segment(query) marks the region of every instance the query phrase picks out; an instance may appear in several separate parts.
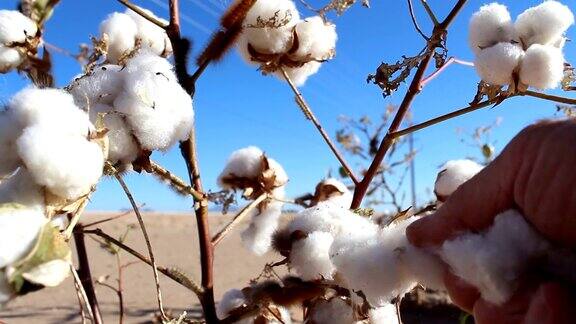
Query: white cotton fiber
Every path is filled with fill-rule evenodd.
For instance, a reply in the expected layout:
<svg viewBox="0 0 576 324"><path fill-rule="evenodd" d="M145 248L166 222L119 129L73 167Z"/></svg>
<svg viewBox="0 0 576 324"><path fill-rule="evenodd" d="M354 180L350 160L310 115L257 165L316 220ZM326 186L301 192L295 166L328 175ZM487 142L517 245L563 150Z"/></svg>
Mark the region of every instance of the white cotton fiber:
<svg viewBox="0 0 576 324"><path fill-rule="evenodd" d="M374 309L369 309L369 324L396 324L400 323L396 305L389 303Z"/></svg>
<svg viewBox="0 0 576 324"><path fill-rule="evenodd" d="M32 209L33 208L42 211L45 209L45 201L43 189L37 185L28 170L24 168L20 168L18 171L0 184L0 204L9 203L17 203Z"/></svg>
<svg viewBox="0 0 576 324"><path fill-rule="evenodd" d="M321 66L321 62L312 61L307 63L306 63L300 67L284 67L287 74L293 83L297 86L303 86L309 77L314 74L317 73ZM281 71L277 71L275 74L279 79L284 80L285 79Z"/></svg>
<svg viewBox="0 0 576 324"><path fill-rule="evenodd" d="M172 69L172 65L165 59L148 52L142 52L127 63L125 70L125 78L123 90L114 101L114 106L118 112L124 114L129 125L143 148L149 150L166 150L177 142L186 140L192 128L194 115L191 98L179 84Z"/></svg>
<svg viewBox="0 0 576 324"><path fill-rule="evenodd" d="M298 39L298 48L295 52L290 54L292 58L298 58L302 59L309 58L317 60L326 60L332 58L334 54L337 38L336 28L334 24L329 23L325 23L323 19L319 16L314 16L316 17L307 18L296 25L295 29Z"/></svg>
<svg viewBox="0 0 576 324"><path fill-rule="evenodd" d="M35 22L18 11L8 10L0 10L0 44L9 45L13 45L13 43L22 43L26 41L26 39L31 38L36 36L38 28Z"/></svg>
<svg viewBox="0 0 576 324"><path fill-rule="evenodd" d="M522 41L523 45L527 48L534 44L551 45L555 44L558 40L562 38L567 29L574 23L574 16L569 7L556 1L544 1L543 3L535 7L530 8L519 15L515 24L516 30Z"/></svg>
<svg viewBox="0 0 576 324"><path fill-rule="evenodd" d="M131 17L137 25L138 31L137 37L141 40L142 46L150 49L154 54L167 56L172 53L172 48L171 43L164 29L161 28L139 14L129 9L127 9L125 13ZM153 17L167 25L169 23L164 19L160 18L155 15L149 10L141 8L147 15Z"/></svg>
<svg viewBox="0 0 576 324"><path fill-rule="evenodd" d="M108 160L114 164L115 162L129 163L133 162L137 157L139 152L138 144L125 120L125 116L119 112L113 111L112 107L102 104L98 104L90 110L90 118L93 123L95 123L100 114L104 114L103 120L104 126L108 129L107 136L109 141Z"/></svg>
<svg viewBox="0 0 576 324"><path fill-rule="evenodd" d="M109 15L100 25L100 31L101 35L107 35L107 53L106 58L111 63L117 63L120 58L134 49L136 40L138 33L138 26L132 17L126 14L116 12Z"/></svg>
<svg viewBox="0 0 576 324"><path fill-rule="evenodd" d="M307 237L293 242L291 251L289 257L290 268L296 272L301 279L308 281L324 279L329 280L333 279L332 275L335 269L329 257L329 251L334 239L329 232L311 232Z"/></svg>
<svg viewBox="0 0 576 324"><path fill-rule="evenodd" d="M437 176L434 189L435 194L442 200L451 195L461 185L482 170L483 166L471 160L465 159L460 160L453 160L449 161L442 166L440 171Z"/></svg>
<svg viewBox="0 0 576 324"><path fill-rule="evenodd" d="M402 296L409 291L416 285L418 280L402 260L410 255L404 255L409 244L405 234L405 229L414 219L410 219L399 223L395 223L383 229L369 239L347 240L345 236L339 236L331 247L330 258L336 268L337 274L349 289L360 290L365 294L370 304L376 307L387 304L395 297Z"/></svg>
<svg viewBox="0 0 576 324"><path fill-rule="evenodd" d="M482 6L479 11L472 15L469 25L469 37L468 41L470 46L474 53L479 54L480 51L485 48L491 47L500 42L510 42L515 39L515 33L513 24L510 15L506 6L496 3L492 3L487 5Z"/></svg>
<svg viewBox="0 0 576 324"><path fill-rule="evenodd" d="M17 124L13 120L9 114L4 111L0 111L0 179L4 178L12 173L17 169L21 162L16 150L15 142L21 131Z"/></svg>
<svg viewBox="0 0 576 324"><path fill-rule="evenodd" d="M70 272L70 267L71 261L69 260L55 259L41 264L22 274L22 277L28 282L46 287L55 287L59 285L69 276Z"/></svg>
<svg viewBox="0 0 576 324"><path fill-rule="evenodd" d="M561 49L556 47L537 44L534 44L528 48L521 64L520 73L520 81L525 84L540 89L552 89L558 87L564 76L564 57Z"/></svg>
<svg viewBox="0 0 576 324"><path fill-rule="evenodd" d="M247 49L247 45L251 44L256 51L265 54L272 54L283 53L289 50L292 45L292 29L300 19L299 14L293 1L289 0L257 0L247 14L243 24L244 29L238 43L238 47L240 52L247 62L252 63L250 55ZM271 23L264 27L263 23ZM274 17L276 17L275 21L271 21Z"/></svg>
<svg viewBox="0 0 576 324"><path fill-rule="evenodd" d="M354 319L354 312L351 306L343 299L338 297L334 297L328 300L318 300L311 309L306 323L323 324L352 324L357 322Z"/></svg>
<svg viewBox="0 0 576 324"><path fill-rule="evenodd" d="M17 67L23 62L24 58L23 54L19 50L15 48L11 48L0 45L0 73L5 73Z"/></svg>
<svg viewBox="0 0 576 324"><path fill-rule="evenodd" d="M484 232L464 234L450 241L445 242L442 246L440 252L441 257L450 267L454 274L476 287L481 292L482 298L492 303L500 304L506 301L514 292L518 284L517 280L523 272L531 259L537 258L546 254L549 244L535 232L520 213L514 210L509 210L496 217L492 226Z"/></svg>
<svg viewBox="0 0 576 324"><path fill-rule="evenodd" d="M321 202L334 205L338 207L348 209L351 205L353 197L352 193L345 184L338 180L334 178L327 178L317 185L315 195L320 195L320 197L315 197ZM326 196L326 190L335 190Z"/></svg>
<svg viewBox="0 0 576 324"><path fill-rule="evenodd" d="M10 300L13 296L13 291L9 284L4 270L0 270L0 311L2 308L3 304L4 304Z"/></svg>
<svg viewBox="0 0 576 324"><path fill-rule="evenodd" d="M75 199L88 193L102 175L104 159L103 153L99 145L94 142L89 142L86 138L59 132L50 127L45 127L41 125L35 125L25 129L22 135L17 141L17 149L24 164L38 184L45 186L54 194L67 199Z"/></svg>
<svg viewBox="0 0 576 324"><path fill-rule="evenodd" d="M47 221L47 219L42 212L36 209L27 208L21 205L9 204L2 204L0 207L0 269L5 267L16 261L18 261L26 255L35 244L38 235L42 227Z"/></svg>
<svg viewBox="0 0 576 324"><path fill-rule="evenodd" d="M65 91L57 89L40 89L31 87L20 91L10 99L7 109L14 119L22 128L34 125L42 125L48 128L52 128L59 131L83 136L87 136L93 126L90 122L87 114L75 105L73 97Z"/></svg>
<svg viewBox="0 0 576 324"><path fill-rule="evenodd" d="M123 78L122 67L117 65L109 64L97 67L92 71L85 75L72 81L68 88L73 97L76 104L84 110L90 110L99 103L104 104L111 104L122 89L124 80Z"/></svg>
<svg viewBox="0 0 576 324"><path fill-rule="evenodd" d="M261 211L257 208L252 211L251 220L249 226L241 234L242 242L246 248L257 255L262 255L269 251L272 243L272 237L278 226L279 219L281 215L283 203L276 201L272 201L265 205Z"/></svg>
<svg viewBox="0 0 576 324"><path fill-rule="evenodd" d="M520 45L510 43L502 42L479 51L474 62L475 67L478 74L482 80L492 85L509 85L513 80L512 75L519 65L524 53Z"/></svg>
<svg viewBox="0 0 576 324"><path fill-rule="evenodd" d="M235 289L231 289L226 292L223 296L221 300L218 304L216 309L218 317L222 319L228 316L232 311L241 307L247 303L246 299L244 295L241 290Z"/></svg>

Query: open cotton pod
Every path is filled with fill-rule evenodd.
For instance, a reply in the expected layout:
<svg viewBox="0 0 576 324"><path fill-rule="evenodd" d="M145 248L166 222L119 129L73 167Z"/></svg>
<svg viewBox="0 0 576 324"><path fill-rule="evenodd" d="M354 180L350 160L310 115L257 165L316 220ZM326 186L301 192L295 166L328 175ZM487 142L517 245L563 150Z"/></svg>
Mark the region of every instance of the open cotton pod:
<svg viewBox="0 0 576 324"><path fill-rule="evenodd" d="M0 10L0 73L6 73L11 70L19 67L26 59L30 55L35 55L40 41L40 30L35 22L18 11L10 10Z"/></svg>
<svg viewBox="0 0 576 324"><path fill-rule="evenodd" d="M281 323L288 324L292 323L290 312L284 307L268 303L265 306L261 305L257 312L233 323L240 324L250 324L254 323L271 324L279 324ZM251 301L246 297L244 291L236 289L231 289L224 294L216 309L218 317L223 319L240 311L245 307L255 302L255 301ZM250 288L246 288L245 290L250 290ZM257 302L264 302L262 301L256 301Z"/></svg>
<svg viewBox="0 0 576 324"><path fill-rule="evenodd" d="M518 35L524 47L527 48L535 44L556 46L564 38L564 34L571 25L574 24L574 16L569 7L557 1L544 1L539 5L528 9L519 15L515 23L515 27Z"/></svg>
<svg viewBox="0 0 576 324"><path fill-rule="evenodd" d="M334 178L329 178L324 180L317 184L314 195L311 201L311 206L314 206L321 202L326 202L334 204L342 208L350 208L352 201L352 194L346 185Z"/></svg>
<svg viewBox="0 0 576 324"><path fill-rule="evenodd" d="M478 55L482 49L491 47L499 43L511 43L516 37L513 22L506 6L496 3L492 3L480 7L479 11L475 12L472 16L469 23L469 28L468 43L473 52Z"/></svg>
<svg viewBox="0 0 576 324"><path fill-rule="evenodd" d="M483 166L471 160L465 159L460 160L452 160L445 163L441 168L441 170L438 174L435 183L434 192L439 202L444 202L458 187L471 178L483 169Z"/></svg>
<svg viewBox="0 0 576 324"><path fill-rule="evenodd" d="M513 83L514 79L514 75L517 71L520 63L524 56L524 52L520 45L507 42L501 42L490 47L479 50L474 63L477 72L483 81L491 85L505 86Z"/></svg>

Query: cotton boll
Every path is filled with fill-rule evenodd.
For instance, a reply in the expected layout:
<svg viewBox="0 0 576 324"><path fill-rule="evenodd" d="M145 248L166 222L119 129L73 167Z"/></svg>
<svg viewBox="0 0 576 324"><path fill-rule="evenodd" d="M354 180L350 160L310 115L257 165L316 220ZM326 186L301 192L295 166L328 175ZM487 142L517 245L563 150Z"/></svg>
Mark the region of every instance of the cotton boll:
<svg viewBox="0 0 576 324"><path fill-rule="evenodd" d="M438 174L435 184L434 191L439 200L442 201L452 194L461 185L482 170L483 166L471 160L464 159L462 160L453 160L449 161L442 166L441 170Z"/></svg>
<svg viewBox="0 0 576 324"><path fill-rule="evenodd" d="M98 104L90 111L90 119L95 124L99 114L103 113L105 114L103 118L104 125L108 130L107 134L109 141L108 160L114 163L118 162L129 163L133 162L137 158L139 151L138 144L135 139L125 120L125 116L123 114L113 111L112 107L106 105Z"/></svg>
<svg viewBox="0 0 576 324"><path fill-rule="evenodd" d="M0 44L0 73L6 73L11 70L16 68L23 62L24 58L23 54L17 49L13 48L5 47Z"/></svg>
<svg viewBox="0 0 576 324"><path fill-rule="evenodd" d="M232 311L241 307L247 303L246 299L244 295L241 290L235 289L231 289L226 292L223 296L221 301L218 304L216 309L218 317L222 319L228 316Z"/></svg>
<svg viewBox="0 0 576 324"><path fill-rule="evenodd" d="M295 28L296 33L298 36L298 49L293 53L291 53L291 57L303 59L308 58L319 60L326 60L332 58L334 54L337 38L336 28L334 24L329 23L325 23L323 19L319 16L308 18L298 23Z"/></svg>
<svg viewBox="0 0 576 324"><path fill-rule="evenodd" d="M338 180L334 178L329 178L319 183L316 187L314 197L314 203L316 204L320 202L329 203L341 208L350 208L352 201L352 194L345 184Z"/></svg>
<svg viewBox="0 0 576 324"><path fill-rule="evenodd" d="M520 73L520 81L525 84L540 89L552 89L558 87L564 76L564 58L561 49L551 46L547 46L538 44L534 44L528 48L521 64Z"/></svg>
<svg viewBox="0 0 576 324"><path fill-rule="evenodd" d="M412 275L419 284L427 288L435 290L445 290L444 279L444 269L442 264L436 255L432 254L432 252L415 247L410 244L407 244L401 259L408 272Z"/></svg>
<svg viewBox="0 0 576 324"><path fill-rule="evenodd" d="M389 303L377 308L369 310L369 320L370 324L396 324L400 323L396 305Z"/></svg>
<svg viewBox="0 0 576 324"><path fill-rule="evenodd" d="M138 34L138 27L135 21L127 14L115 12L108 16L100 25L100 33L107 36L108 41L107 44L108 45L106 59L112 63L117 63L120 58L125 54L130 52L135 46L136 39Z"/></svg>
<svg viewBox="0 0 576 324"><path fill-rule="evenodd" d="M125 13L131 17L137 25L138 32L137 36L142 42L142 46L148 47L155 55L172 54L172 48L171 43L164 29L161 28L139 14L129 9L127 9ZM163 23L168 24L166 20L158 17L149 10L141 8L147 15L155 18Z"/></svg>
<svg viewBox="0 0 576 324"><path fill-rule="evenodd" d="M178 83L170 63L165 59L145 51L129 61L126 67L125 81L123 90L114 102L114 106L118 112L124 114L129 125L143 148L149 150L166 150L177 142L186 139L192 127L194 115L192 107L192 99Z"/></svg>
<svg viewBox="0 0 576 324"><path fill-rule="evenodd" d="M257 0L247 14L243 24L244 29L238 42L238 49L247 62L252 63L251 56L248 50L248 43L258 52L264 54L273 54L284 53L288 51L292 45L292 29L298 22L300 18L294 2L290 0ZM268 27L262 25L262 23L270 23Z"/></svg>
<svg viewBox="0 0 576 324"><path fill-rule="evenodd" d="M518 44L506 43L499 43L493 46L483 49L478 53L474 62L475 67L478 74L482 80L492 85L505 85L509 84L513 81L512 77L515 70L516 70L520 63L524 54L523 50Z"/></svg>
<svg viewBox="0 0 576 324"><path fill-rule="evenodd" d="M282 209L283 202L274 201L269 203L260 211L256 208L252 213L251 222L247 229L242 232L241 235L242 241L245 247L257 255L262 255L269 251L272 243L272 236L277 228Z"/></svg>
<svg viewBox="0 0 576 324"><path fill-rule="evenodd" d="M320 300L314 304L314 305L310 310L306 323L325 324L348 324L357 323L354 319L354 312L351 306L343 299L338 297L334 297L328 300Z"/></svg>
<svg viewBox="0 0 576 324"><path fill-rule="evenodd" d="M11 116L4 111L0 111L0 179L1 179L9 175L15 171L21 163L15 147L15 142L21 131L17 124L13 122Z"/></svg>
<svg viewBox="0 0 576 324"><path fill-rule="evenodd" d="M300 67L284 67L285 70L291 81L297 86L303 86L306 82L308 78L312 75L316 74L319 70L321 66L321 62L312 61L307 63L306 63ZM285 80L284 76L281 71L277 71L275 74L280 80Z"/></svg>
<svg viewBox="0 0 576 324"><path fill-rule="evenodd" d="M503 5L496 3L493 3L483 6L472 16L469 25L469 34L468 39L469 45L474 53L478 55L482 49L491 47L500 42L510 42L515 39L515 35L514 26L507 8Z"/></svg>
<svg viewBox="0 0 576 324"><path fill-rule="evenodd" d="M28 38L35 37L38 31L38 28L35 22L18 11L6 10L0 10L0 44L9 45L13 43L24 43Z"/></svg>
<svg viewBox="0 0 576 324"><path fill-rule="evenodd" d="M314 232L309 234L306 238L298 240L292 244L292 249L290 253L289 260L290 268L294 270L303 280L309 281L322 279L333 280L332 275L335 269L329 257L329 251L333 241L333 237L330 233L322 232Z"/></svg>
<svg viewBox="0 0 576 324"><path fill-rule="evenodd" d="M230 186L224 181L226 177L231 176L251 178L257 177L261 171L261 163L263 154L262 150L254 146L250 146L245 148L234 151L230 156L223 171L220 174L218 178L218 184L225 189Z"/></svg>
<svg viewBox="0 0 576 324"><path fill-rule="evenodd" d="M530 8L519 15L515 23L515 27L525 47L529 47L535 44L540 44L545 45L557 42L574 22L574 16L569 7L556 1L544 1L543 3L535 7Z"/></svg>
<svg viewBox="0 0 576 324"><path fill-rule="evenodd" d="M111 104L122 89L124 80L121 66L110 64L94 68L90 73L74 80L68 88L73 97L76 104L80 107L86 110L91 110L98 104Z"/></svg>
<svg viewBox="0 0 576 324"><path fill-rule="evenodd" d="M24 164L38 184L45 186L54 194L67 199L75 199L90 192L91 188L95 185L101 176L103 170L104 156L99 144L91 142L80 136L72 136L57 132L50 128L36 125L25 129L22 135L17 141L17 149Z"/></svg>
<svg viewBox="0 0 576 324"><path fill-rule="evenodd" d="M67 278L70 273L70 260L65 260L57 259L39 265L28 271L22 275L24 279L29 282L46 287L55 287L59 285Z"/></svg>
<svg viewBox="0 0 576 324"><path fill-rule="evenodd" d="M86 136L93 127L87 114L75 105L73 97L65 91L57 89L40 89L31 87L20 91L12 97L8 104L8 112L20 126L22 128L38 124L54 129L61 133L65 132L71 134Z"/></svg>
<svg viewBox="0 0 576 324"><path fill-rule="evenodd" d="M24 257L34 245L42 227L48 220L40 210L28 208L22 205L14 204L0 204L0 269Z"/></svg>
<svg viewBox="0 0 576 324"><path fill-rule="evenodd" d="M445 242L442 246L440 252L441 257L452 269L453 273L477 288L480 292L483 299L496 304L500 304L508 300L515 290L518 284L517 280L525 269L531 259L545 255L549 245L533 230L520 213L514 210L509 210L497 216L491 228L479 234L471 233L462 235L450 241Z"/></svg>
<svg viewBox="0 0 576 324"><path fill-rule="evenodd" d="M37 185L34 179L30 173L26 168L20 168L18 171L0 184L0 204L9 203L18 203L32 209L34 208L41 211L45 210L45 201L43 189Z"/></svg>

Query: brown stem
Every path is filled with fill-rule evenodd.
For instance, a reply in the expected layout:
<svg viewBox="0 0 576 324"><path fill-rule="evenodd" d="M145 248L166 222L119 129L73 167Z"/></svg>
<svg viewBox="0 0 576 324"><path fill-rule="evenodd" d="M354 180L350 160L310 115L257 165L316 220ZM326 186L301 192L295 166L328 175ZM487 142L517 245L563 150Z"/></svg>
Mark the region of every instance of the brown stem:
<svg viewBox="0 0 576 324"><path fill-rule="evenodd" d="M429 5L428 4L426 0L421 0L421 2L427 13L434 24L435 26L439 24L439 22L436 17L433 11Z"/></svg>
<svg viewBox="0 0 576 324"><path fill-rule="evenodd" d="M95 229L93 230L83 230L82 232L86 234L91 234L96 235L115 245L153 268L153 263L146 257L132 248L123 243L111 236L107 234L100 229ZM157 266L158 271L174 281L194 292L199 298L202 294L202 289L195 283L189 279L185 279L180 276L170 269L161 266Z"/></svg>
<svg viewBox="0 0 576 324"><path fill-rule="evenodd" d="M87 296L77 272L73 265L71 263L70 268L73 278L75 289L77 293L78 300L80 309L80 315L82 319L82 324L86 324L86 319L89 318L93 323L93 315L92 310L89 304ZM87 310L88 314L84 311ZM0 321L0 324L4 323Z"/></svg>
<svg viewBox="0 0 576 324"><path fill-rule="evenodd" d="M150 167L152 172L156 174L164 180L168 181L170 185L174 186L179 192L187 194L193 196L197 200L201 200L205 199L205 195L199 192L187 184L182 180L160 165L153 161L150 161Z"/></svg>
<svg viewBox="0 0 576 324"><path fill-rule="evenodd" d="M151 262L153 267L153 274L156 286L157 297L157 301L161 315L164 320L169 320L164 311L161 291L157 267L150 239L146 229L146 227L141 214L137 205L129 189L124 181L120 175L116 172L114 172L114 176L120 184L131 204L134 211L136 215L143 235L145 240Z"/></svg>
<svg viewBox="0 0 576 324"><path fill-rule="evenodd" d="M424 33L420 27L416 18L413 7L412 0L407 0L410 14L412 21L413 24L417 32L427 41L429 40L429 37L424 34Z"/></svg>
<svg viewBox="0 0 576 324"><path fill-rule="evenodd" d="M138 6L134 4L127 0L118 0L121 4L127 7L152 23L163 29L167 29L168 27L166 24L154 17L150 15L143 10Z"/></svg>
<svg viewBox="0 0 576 324"><path fill-rule="evenodd" d="M201 279L203 291L200 297L200 301L203 308L205 319L208 323L218 323L218 318L216 312L213 287L213 252L214 248L211 242L211 237L208 220L208 203L206 199L195 199L195 203L194 208L196 217L200 249L202 280ZM179 0L169 0L170 18L170 23L167 30L167 33L175 49L174 51L175 61L180 63L176 64L176 73L179 77L179 81L186 91L193 96L195 89L195 84L191 81L185 65L188 47L183 49L180 28ZM192 187L198 192L203 192L196 150L195 135L194 127L188 140L180 143L180 147L181 153L186 163L190 180Z"/></svg>
<svg viewBox="0 0 576 324"><path fill-rule="evenodd" d="M314 125L320 133L323 138L350 178L354 183L354 184L358 184L359 182L353 171L335 145L328 134L327 134L307 103L304 98L283 67L280 67L282 73L285 79L289 85L296 97L296 101L299 106L302 110L305 115Z"/></svg>
<svg viewBox="0 0 576 324"><path fill-rule="evenodd" d="M521 92L518 94L521 95L529 96L546 100L565 104L572 105L576 105L576 99L557 96L546 94L528 90Z"/></svg>
<svg viewBox="0 0 576 324"><path fill-rule="evenodd" d="M84 234L82 231L82 224L75 225L78 230L74 232L74 237L79 266L77 271L80 279L80 283L83 287L91 309L92 309L93 319L95 324L102 324L103 322L93 282L84 238Z"/></svg>
<svg viewBox="0 0 576 324"><path fill-rule="evenodd" d="M244 217L259 204L267 198L268 194L262 194L245 207L239 212L237 214L232 221L227 224L224 228L213 237L211 241L213 246L216 247L225 237Z"/></svg>
<svg viewBox="0 0 576 324"><path fill-rule="evenodd" d="M435 26L431 39L428 43L427 53L420 63L404 98L390 126L386 135L382 140L373 161L366 172L361 182L355 188L351 209L355 209L359 207L365 195L372 180L376 174L386 154L396 139L391 136L400 126L410 107L413 100L420 93L420 84L424 76L424 74L432 58L436 47L442 46L442 39L448 27L466 2L468 0L459 0L455 5L443 22Z"/></svg>

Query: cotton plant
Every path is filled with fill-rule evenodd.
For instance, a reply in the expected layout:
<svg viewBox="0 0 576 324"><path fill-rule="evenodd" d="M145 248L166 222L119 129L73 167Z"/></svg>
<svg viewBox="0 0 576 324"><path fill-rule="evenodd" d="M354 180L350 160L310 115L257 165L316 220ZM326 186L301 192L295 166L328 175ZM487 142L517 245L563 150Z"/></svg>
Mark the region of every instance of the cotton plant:
<svg viewBox="0 0 576 324"><path fill-rule="evenodd" d="M237 46L242 57L250 64L259 65L261 70L265 73L273 73L281 79L285 78L282 70L284 70L290 79L297 85L303 85L309 76L313 75L319 70L321 63L334 57L337 38L335 25L325 21L320 15L300 20L300 15L293 1L289 0L275 0L271 1L257 0L248 12L242 26L243 28Z"/></svg>
<svg viewBox="0 0 576 324"><path fill-rule="evenodd" d="M100 31L101 37L106 45L106 60L112 64L117 64L121 61L129 56L138 46L148 50L156 55L166 57L172 53L172 48L171 43L164 29L151 22L137 13L128 8L125 13L114 12L107 17L100 25ZM147 15L167 25L167 21L154 15L150 10L140 8Z"/></svg>
<svg viewBox="0 0 576 324"><path fill-rule="evenodd" d="M41 41L40 36L40 30L35 22L18 11L8 10L0 10L0 73L6 73L12 70L17 69L23 65L27 61L28 57L35 56L37 48Z"/></svg>
<svg viewBox="0 0 576 324"><path fill-rule="evenodd" d="M256 314L241 319L233 323L240 324L260 323L267 324L279 324L281 323L288 324L292 323L290 312L285 307L268 303L266 307L262 307ZM256 301L250 301L243 290L231 289L224 294L216 309L219 318L225 318L231 315ZM248 288L244 290L250 290Z"/></svg>
<svg viewBox="0 0 576 324"><path fill-rule="evenodd" d="M278 225L285 196L285 187L288 181L288 177L282 166L273 159L267 157L262 150L254 146L250 146L233 152L229 158L224 169L218 177L218 184L224 189L242 191L244 197L250 200L255 200L263 195L267 196L251 212L251 220L249 225L241 234L243 243L248 249L256 254L261 255L269 251L272 240L272 236Z"/></svg>
<svg viewBox="0 0 576 324"><path fill-rule="evenodd" d="M556 1L546 1L539 5L528 9L518 16L514 23L505 5L494 3L482 6L471 18L469 28L469 45L476 56L475 63L476 70L482 80L492 85L503 86L511 84L516 84L520 90L527 87L533 87L539 89L552 89L558 87L564 76L564 61L563 48L566 40L565 33L574 22L574 16L568 7Z"/></svg>
<svg viewBox="0 0 576 324"><path fill-rule="evenodd" d="M108 160L115 165L124 166L129 165L146 152L159 151L166 151L176 143L187 139L192 128L194 117L191 98L178 82L171 62L146 49L141 49L125 62L125 66L106 64L94 67L91 71L74 79L67 87L77 104L89 112L90 120L94 123L101 121L108 130L109 148Z"/></svg>

